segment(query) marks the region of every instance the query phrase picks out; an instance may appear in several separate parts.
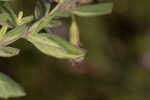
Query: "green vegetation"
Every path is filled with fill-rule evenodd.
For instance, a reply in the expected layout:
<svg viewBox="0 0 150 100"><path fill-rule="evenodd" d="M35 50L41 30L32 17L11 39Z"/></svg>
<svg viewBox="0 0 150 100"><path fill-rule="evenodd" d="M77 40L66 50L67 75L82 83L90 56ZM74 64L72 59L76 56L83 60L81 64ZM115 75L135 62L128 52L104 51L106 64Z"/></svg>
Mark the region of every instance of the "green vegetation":
<svg viewBox="0 0 150 100"><path fill-rule="evenodd" d="M31 43L42 52L47 55L63 59L76 60L83 58L86 54L85 50L83 50L80 46L80 42L78 26L76 20L75 15L87 17L88 16L98 16L107 14L111 13L114 4L110 3L91 4L85 5L80 3L88 3L91 1L84 1L80 2L80 0L61 0L56 3L58 4L55 4L47 0L37 0L37 6L35 7L35 11L32 15L24 17L23 11L19 11L18 15L15 12L8 4L12 1L4 0L0 0L0 7L1 11L0 16L0 23L1 27L0 32L0 56L3 57L10 57L18 55L20 50L16 48L9 47L8 45L9 45L21 39L25 39ZM20 86L5 75L4 74L0 74L0 97L6 99L12 97L16 97L25 96L25 94L23 90ZM61 18L65 18L64 17L69 19L71 16L72 20L72 23L70 27L70 41L68 41L54 34L47 29L49 29L55 27L57 26L55 25L61 25Z"/></svg>

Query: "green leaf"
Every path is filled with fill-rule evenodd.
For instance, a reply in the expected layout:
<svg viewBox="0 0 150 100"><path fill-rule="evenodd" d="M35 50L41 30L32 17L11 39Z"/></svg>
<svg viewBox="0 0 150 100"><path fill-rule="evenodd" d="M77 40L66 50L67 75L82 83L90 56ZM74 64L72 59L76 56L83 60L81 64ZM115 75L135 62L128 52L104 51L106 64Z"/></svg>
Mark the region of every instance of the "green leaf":
<svg viewBox="0 0 150 100"><path fill-rule="evenodd" d="M21 11L18 13L17 24L18 25L26 24L32 21L34 17L33 16L29 16L23 17L23 12Z"/></svg>
<svg viewBox="0 0 150 100"><path fill-rule="evenodd" d="M35 34L29 35L26 39L36 46L40 51L48 55L53 56L57 58L66 59L74 59L79 58L85 55L84 51L83 51L80 49L74 46L66 41L55 35L49 33L45 34L47 33L43 33L39 34Z"/></svg>
<svg viewBox="0 0 150 100"><path fill-rule="evenodd" d="M80 0L80 4L87 4L92 2L94 0Z"/></svg>
<svg viewBox="0 0 150 100"><path fill-rule="evenodd" d="M19 54L19 49L10 47L2 47L4 48L0 48L0 57L11 57Z"/></svg>
<svg viewBox="0 0 150 100"><path fill-rule="evenodd" d="M43 17L38 21L33 24L30 28L29 30L32 34L37 33L46 26L47 23L48 25L50 19L51 20L51 18L50 18L51 16L45 16Z"/></svg>
<svg viewBox="0 0 150 100"><path fill-rule="evenodd" d="M6 24L4 27L3 25L1 29L0 30L0 39L4 36L8 28L8 26Z"/></svg>
<svg viewBox="0 0 150 100"><path fill-rule="evenodd" d="M111 3L104 3L102 4L88 5L78 8L73 10L72 13L77 15L80 16L98 16L107 14L111 13L113 6L113 4Z"/></svg>
<svg viewBox="0 0 150 100"><path fill-rule="evenodd" d="M22 23L21 24L23 16L23 11L21 11L18 13L17 20L17 25L21 25Z"/></svg>
<svg viewBox="0 0 150 100"><path fill-rule="evenodd" d="M25 28L26 30L26 25L22 25L20 26L19 26L5 34L0 40L0 47L8 45L13 42L14 42L19 39L22 38L20 37L24 35Z"/></svg>
<svg viewBox="0 0 150 100"><path fill-rule="evenodd" d="M51 6L51 4L47 1L49 0L38 0L37 3L37 4L35 8L35 13L34 11L35 17L36 19L41 18L43 16L48 14L50 10Z"/></svg>
<svg viewBox="0 0 150 100"><path fill-rule="evenodd" d="M49 22L44 28L44 29L47 33L51 33L51 28L57 27L63 24L62 23L60 20L53 20Z"/></svg>
<svg viewBox="0 0 150 100"><path fill-rule="evenodd" d="M1 13L0 16L0 25L5 26L6 25L11 28L14 26L10 25L12 24L8 22L9 16L9 15L5 13Z"/></svg>
<svg viewBox="0 0 150 100"><path fill-rule="evenodd" d="M1 1L11 1L9 0L0 0Z"/></svg>
<svg viewBox="0 0 150 100"><path fill-rule="evenodd" d="M11 23L11 24L15 26L17 23L16 24L17 18L17 16L12 9L13 8L10 8L7 2L0 2L0 6L3 10L9 17L9 19L8 19Z"/></svg>
<svg viewBox="0 0 150 100"><path fill-rule="evenodd" d="M29 30L32 34L37 33L47 25L55 16L55 14L59 8L60 8L61 4L58 4L53 10L39 20L32 25Z"/></svg>
<svg viewBox="0 0 150 100"><path fill-rule="evenodd" d="M20 23L25 24L30 22L35 18L33 16L27 16L22 18L22 22Z"/></svg>
<svg viewBox="0 0 150 100"><path fill-rule="evenodd" d="M0 16L0 21L6 21L8 19L8 15L5 13L1 13Z"/></svg>
<svg viewBox="0 0 150 100"><path fill-rule="evenodd" d="M49 28L57 27L63 24L62 23L60 20L52 20L52 21L48 23L48 24L44 27Z"/></svg>
<svg viewBox="0 0 150 100"><path fill-rule="evenodd" d="M61 12L61 10L59 13L59 11L55 13L55 19L64 18L72 16L71 15L69 12L65 11Z"/></svg>
<svg viewBox="0 0 150 100"><path fill-rule="evenodd" d="M22 87L17 83L7 76L5 74L1 73L0 74L0 98L2 98L7 99L13 97L18 97L25 96L26 95Z"/></svg>
<svg viewBox="0 0 150 100"><path fill-rule="evenodd" d="M41 5L38 0L37 3L37 4L35 8L34 13L36 19L41 18L43 15L44 17L45 10Z"/></svg>

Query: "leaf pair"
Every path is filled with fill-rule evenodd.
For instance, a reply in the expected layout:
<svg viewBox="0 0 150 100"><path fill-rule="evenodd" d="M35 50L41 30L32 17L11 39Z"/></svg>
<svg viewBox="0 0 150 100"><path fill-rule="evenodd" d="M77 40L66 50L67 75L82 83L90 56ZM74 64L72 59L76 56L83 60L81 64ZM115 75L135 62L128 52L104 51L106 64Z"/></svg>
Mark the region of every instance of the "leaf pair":
<svg viewBox="0 0 150 100"><path fill-rule="evenodd" d="M33 20L33 16L31 16L23 17L23 12L21 10L18 14L18 17L16 21L18 26L19 25L26 24L32 21Z"/></svg>
<svg viewBox="0 0 150 100"><path fill-rule="evenodd" d="M26 25L23 25L19 26L12 30L6 33L4 32L6 31L4 26L0 31L1 32L0 35L0 56L3 57L11 57L17 55L19 52L19 50L15 48L9 47L5 47L8 45L12 43L21 38L24 34L25 28L26 30Z"/></svg>

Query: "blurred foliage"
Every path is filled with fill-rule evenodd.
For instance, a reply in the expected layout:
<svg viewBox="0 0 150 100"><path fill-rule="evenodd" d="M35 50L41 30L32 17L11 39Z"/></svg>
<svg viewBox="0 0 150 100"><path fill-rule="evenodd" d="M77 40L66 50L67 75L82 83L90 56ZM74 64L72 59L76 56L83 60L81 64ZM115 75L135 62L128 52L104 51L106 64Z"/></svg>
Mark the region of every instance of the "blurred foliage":
<svg viewBox="0 0 150 100"><path fill-rule="evenodd" d="M113 13L107 16L97 17L89 17L85 18L81 17L77 17L77 23L78 21L81 36L81 40L83 47L87 49L88 52L85 61L80 63L73 66L66 60L59 60L52 57L48 57L38 51L33 47L30 46L31 44L23 40L17 42L12 45L18 48L21 48L22 50L21 54L15 57L11 58L0 58L0 64L1 68L0 71L5 73L12 77L24 86L26 91L28 95L25 97L17 99L20 100L142 100L149 100L150 98L149 94L150 90L150 77L149 79L150 71L150 38L149 40L150 32L150 9L149 11L150 2L149 0L145 1L137 0L94 0L95 3L102 2L112 1L114 5ZM12 4L16 11L22 10L27 14L25 15L30 15L33 11L35 3L35 0L13 0ZM65 33L63 26L62 26L52 30L61 36L67 37L69 35ZM66 27L70 20L63 20ZM16 98L11 100L17 100Z"/></svg>

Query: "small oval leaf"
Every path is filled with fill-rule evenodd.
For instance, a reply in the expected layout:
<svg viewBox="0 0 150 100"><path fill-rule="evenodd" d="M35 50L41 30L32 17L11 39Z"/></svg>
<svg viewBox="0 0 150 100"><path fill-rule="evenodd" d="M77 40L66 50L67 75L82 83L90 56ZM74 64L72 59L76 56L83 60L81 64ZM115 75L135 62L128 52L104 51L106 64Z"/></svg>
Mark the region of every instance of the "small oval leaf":
<svg viewBox="0 0 150 100"><path fill-rule="evenodd" d="M0 48L0 57L11 57L17 55L18 55L20 50L16 48L8 47L2 47L4 48Z"/></svg>
<svg viewBox="0 0 150 100"><path fill-rule="evenodd" d="M111 13L113 6L113 4L111 3L104 3L102 4L88 5L78 8L73 10L72 13L77 15L80 16L98 16L107 14Z"/></svg>

